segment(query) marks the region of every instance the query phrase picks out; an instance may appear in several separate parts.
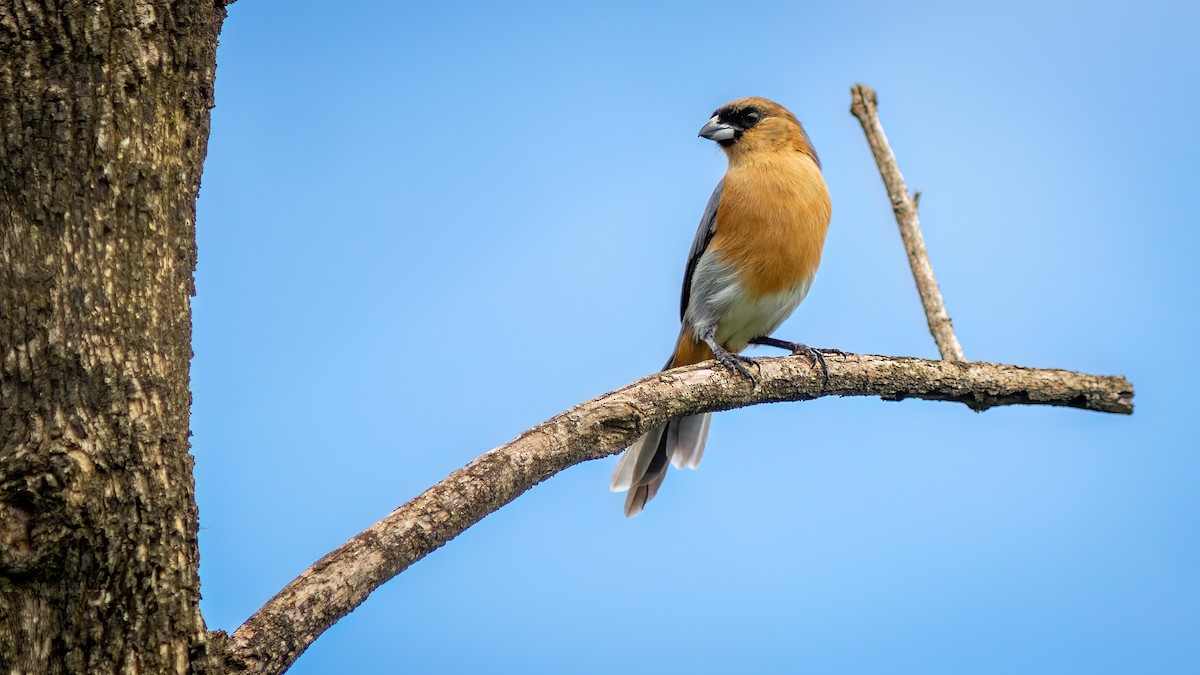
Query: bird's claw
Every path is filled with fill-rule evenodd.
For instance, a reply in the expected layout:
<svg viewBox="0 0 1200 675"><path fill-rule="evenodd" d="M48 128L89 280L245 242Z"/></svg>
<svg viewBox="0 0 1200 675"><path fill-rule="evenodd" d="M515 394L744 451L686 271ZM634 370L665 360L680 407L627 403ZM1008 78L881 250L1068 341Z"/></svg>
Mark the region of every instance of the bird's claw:
<svg viewBox="0 0 1200 675"><path fill-rule="evenodd" d="M739 354L735 354L725 351L714 353L715 358L724 366L738 372L750 380L752 384L757 385L757 379L744 364L757 364L753 358Z"/></svg>
<svg viewBox="0 0 1200 675"><path fill-rule="evenodd" d="M823 387L829 384L829 372L824 353L830 353L845 354L839 350L819 349L815 349L803 344L795 343L793 346L793 355L804 355L809 361L811 366L815 368L819 365L823 376Z"/></svg>

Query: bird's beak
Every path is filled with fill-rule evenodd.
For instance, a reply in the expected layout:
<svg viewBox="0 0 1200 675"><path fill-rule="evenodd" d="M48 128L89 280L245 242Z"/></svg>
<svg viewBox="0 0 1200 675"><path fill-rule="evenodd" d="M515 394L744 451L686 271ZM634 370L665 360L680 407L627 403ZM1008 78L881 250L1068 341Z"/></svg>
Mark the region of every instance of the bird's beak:
<svg viewBox="0 0 1200 675"><path fill-rule="evenodd" d="M718 142L732 140L736 134L736 129L732 126L726 123L719 121L718 117L714 116L700 129L698 136L706 138Z"/></svg>

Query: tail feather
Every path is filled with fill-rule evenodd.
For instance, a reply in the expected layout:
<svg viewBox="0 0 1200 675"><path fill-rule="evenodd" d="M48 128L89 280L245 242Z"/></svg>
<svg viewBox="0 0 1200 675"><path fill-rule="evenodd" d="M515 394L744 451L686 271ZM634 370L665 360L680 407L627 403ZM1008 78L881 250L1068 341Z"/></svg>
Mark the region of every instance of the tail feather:
<svg viewBox="0 0 1200 675"><path fill-rule="evenodd" d="M711 420L711 413L681 418L675 425L677 432L674 437L674 442L670 445L671 451L670 458L671 464L677 468L686 468L696 469L699 465L704 453L707 436Z"/></svg>
<svg viewBox="0 0 1200 675"><path fill-rule="evenodd" d="M611 490L616 491L629 491L625 504L625 515L629 517L641 512L645 505L654 497L665 478L668 464L696 468L702 457L711 415L703 414L672 421L654 428L635 442L620 459L611 480Z"/></svg>
<svg viewBox="0 0 1200 675"><path fill-rule="evenodd" d="M615 492L630 490L633 486L642 484L648 469L666 431L666 424L654 428L638 439L621 457L611 479L610 489Z"/></svg>
<svg viewBox="0 0 1200 675"><path fill-rule="evenodd" d="M640 485L628 492L625 503L624 511L625 517L631 517L640 513L648 502L655 496L665 477L666 473L664 464L663 470L659 471L647 484Z"/></svg>
<svg viewBox="0 0 1200 675"><path fill-rule="evenodd" d="M619 461L611 479L610 487L613 492L628 491L625 506L625 515L629 517L640 513L648 502L655 496L665 477L668 463L678 467L696 468L701 461L712 414L702 414L675 420L651 429L629 447ZM696 339L685 326L680 334L675 350L664 369L700 362L712 358L712 353L706 344Z"/></svg>

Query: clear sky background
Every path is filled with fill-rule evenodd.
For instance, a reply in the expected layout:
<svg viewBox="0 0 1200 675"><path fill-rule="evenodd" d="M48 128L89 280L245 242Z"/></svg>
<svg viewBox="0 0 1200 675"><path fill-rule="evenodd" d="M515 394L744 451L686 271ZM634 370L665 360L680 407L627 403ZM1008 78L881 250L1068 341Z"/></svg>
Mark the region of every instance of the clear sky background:
<svg viewBox="0 0 1200 675"><path fill-rule="evenodd" d="M297 663L294 673L489 672L1200 673L1200 444L1197 432L1197 126L1200 10L1189 2L879 3L349 3L243 0L232 6L218 55L217 104L199 206L193 425L201 524L203 609L210 627L231 630L310 563L471 459L565 409L657 370L673 344L684 259L706 199L726 167L718 147L695 134L714 108L744 94L775 98L803 120L823 160L835 212L816 286L777 336L851 351L936 358L882 183L857 121L848 113L850 85L860 81L878 89L882 118L910 188L920 189L924 236L959 337L970 359L1128 376L1137 388L1132 418L1059 408L1010 407L979 414L949 403L832 398L719 413L699 471L674 471L645 514L627 521L607 483L616 458L574 467L534 489L395 579L320 639Z"/></svg>

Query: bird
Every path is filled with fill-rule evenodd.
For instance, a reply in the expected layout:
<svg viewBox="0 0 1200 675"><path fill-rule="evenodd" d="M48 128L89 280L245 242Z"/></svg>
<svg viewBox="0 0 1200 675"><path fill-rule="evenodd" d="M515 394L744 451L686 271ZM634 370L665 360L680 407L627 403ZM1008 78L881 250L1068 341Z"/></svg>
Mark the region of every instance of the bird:
<svg viewBox="0 0 1200 675"><path fill-rule="evenodd" d="M679 336L664 370L713 360L755 382L747 366L753 359L739 353L750 344L773 346L806 355L815 369L819 364L827 381L828 371L821 353L805 345L769 337L803 301L815 279L831 217L831 203L818 156L806 131L796 117L781 105L762 97L742 97L717 108L697 134L718 144L728 159L727 171L710 196L689 252L682 287ZM658 491L670 465L695 469L703 456L712 414L707 413L674 420L650 429L626 450L612 475L611 491L627 491L624 510L626 518L639 514Z"/></svg>

